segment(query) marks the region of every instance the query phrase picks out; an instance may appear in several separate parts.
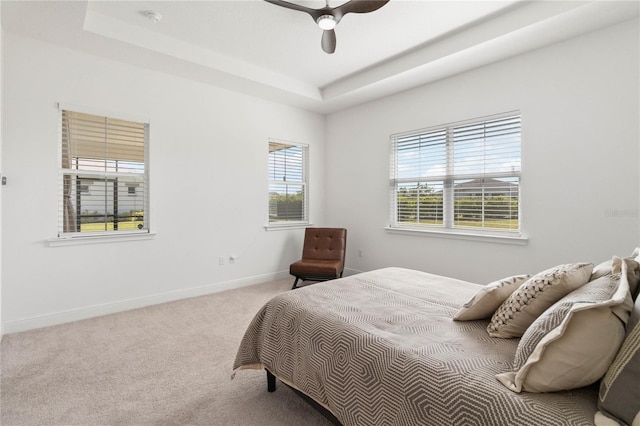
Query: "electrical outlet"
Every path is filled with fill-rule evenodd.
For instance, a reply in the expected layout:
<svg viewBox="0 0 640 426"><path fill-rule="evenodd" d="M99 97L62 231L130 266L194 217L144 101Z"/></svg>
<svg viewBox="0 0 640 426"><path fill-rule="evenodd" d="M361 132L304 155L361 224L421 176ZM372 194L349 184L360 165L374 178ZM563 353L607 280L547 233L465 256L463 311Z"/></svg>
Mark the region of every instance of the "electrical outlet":
<svg viewBox="0 0 640 426"><path fill-rule="evenodd" d="M219 257L219 265L222 266L225 264L225 258L223 257Z"/></svg>
<svg viewBox="0 0 640 426"><path fill-rule="evenodd" d="M229 264L233 264L236 263L237 258L238 257L234 255L230 255L229 258Z"/></svg>
<svg viewBox="0 0 640 426"><path fill-rule="evenodd" d="M358 249L358 257L363 257L364 253L363 255L363 249Z"/></svg>

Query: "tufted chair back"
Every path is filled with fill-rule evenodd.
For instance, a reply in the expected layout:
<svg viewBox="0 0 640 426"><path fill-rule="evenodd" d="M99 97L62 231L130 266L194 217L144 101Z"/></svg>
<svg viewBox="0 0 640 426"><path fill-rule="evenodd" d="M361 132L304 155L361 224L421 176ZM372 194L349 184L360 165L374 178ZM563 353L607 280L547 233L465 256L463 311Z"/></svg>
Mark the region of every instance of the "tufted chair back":
<svg viewBox="0 0 640 426"><path fill-rule="evenodd" d="M340 260L344 260L346 247L346 229L342 228L307 228L305 231L305 236L303 248L302 259Z"/></svg>

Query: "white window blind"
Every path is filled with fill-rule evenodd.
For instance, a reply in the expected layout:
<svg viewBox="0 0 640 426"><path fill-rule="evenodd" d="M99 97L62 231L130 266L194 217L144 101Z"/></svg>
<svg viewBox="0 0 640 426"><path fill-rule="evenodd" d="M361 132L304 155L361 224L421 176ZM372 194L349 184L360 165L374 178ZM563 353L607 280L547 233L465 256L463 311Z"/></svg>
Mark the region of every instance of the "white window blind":
<svg viewBox="0 0 640 426"><path fill-rule="evenodd" d="M146 164L146 156L148 141L148 123L135 122L61 109L60 128L61 151L58 222L58 235L70 237L105 234L148 232L148 168Z"/></svg>
<svg viewBox="0 0 640 426"><path fill-rule="evenodd" d="M390 179L391 199L391 227L420 229L435 228L442 230L462 229L472 231L519 234L521 226L520 220L521 118L519 113L504 114L391 136L391 175Z"/></svg>
<svg viewBox="0 0 640 426"><path fill-rule="evenodd" d="M308 150L307 145L285 143L276 141L269 141L268 169L269 173L269 225L300 223L308 223L308 216L307 162Z"/></svg>

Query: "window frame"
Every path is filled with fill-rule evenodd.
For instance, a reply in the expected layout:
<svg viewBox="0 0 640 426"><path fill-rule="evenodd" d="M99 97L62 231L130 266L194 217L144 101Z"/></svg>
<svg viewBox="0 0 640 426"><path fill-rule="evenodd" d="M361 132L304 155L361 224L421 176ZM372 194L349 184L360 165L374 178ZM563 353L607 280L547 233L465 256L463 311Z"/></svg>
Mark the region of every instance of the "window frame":
<svg viewBox="0 0 640 426"><path fill-rule="evenodd" d="M311 223L309 215L309 145L304 143L294 142L272 138L268 138L267 164L267 202L266 223L264 227L267 230L276 230L309 227ZM303 189L303 195L302 208L303 216L301 220L281 220L275 221L271 219L272 202L271 195L271 190L273 185L281 185L287 180L272 180L272 170L271 159L272 145L282 145L290 147L297 147L301 149L301 180L294 181L293 185L300 185Z"/></svg>
<svg viewBox="0 0 640 426"><path fill-rule="evenodd" d="M527 239L523 232L522 207L522 115L518 110L416 130L390 135L389 202L389 224L386 228L389 232L434 236L438 237L470 239L518 244L525 243ZM460 163L456 163L454 157L455 142L454 137L454 130L463 127L486 124L496 120L505 120L511 117L519 120L518 169L506 172L456 173L454 167L460 167ZM486 188L484 179L517 179L517 229L503 229L455 225L456 208L455 203L456 196L454 186L456 181L480 180L482 179L482 188ZM444 169L440 176L419 176L399 177L398 144L400 139L436 136L441 135L439 140L444 140L444 154L441 162L436 163ZM414 222L404 222L399 220L399 208L398 204L399 184L410 182L419 184L424 183L426 188L428 182L438 182L442 185L441 196L442 217L440 225L421 223L419 218ZM483 197L482 222L486 220ZM486 160L474 164L487 165ZM505 183L506 187L512 183Z"/></svg>
<svg viewBox="0 0 640 426"><path fill-rule="evenodd" d="M62 103L58 103L58 122L57 167L58 171L57 190L58 207L57 214L57 236L47 240L50 246L111 242L131 241L154 238L155 234L151 231L150 210L150 175L149 171L150 119L132 114L125 114L94 108ZM144 213L143 229L126 229L85 232L65 232L63 216L64 206L64 183L65 175L75 176L79 183L84 179L93 177L109 181L115 176L120 176L118 172L114 173L108 170L98 172L90 170L76 170L69 167L63 167L63 110L75 113L92 115L109 119L133 122L144 125L144 149L143 157L144 171L139 174L128 174L129 177L134 176L142 181L142 205ZM126 197L130 196L127 184L123 183L125 190L121 195ZM84 190L84 186L80 186L76 189ZM85 185L89 191L90 185ZM74 170L72 174L68 172Z"/></svg>

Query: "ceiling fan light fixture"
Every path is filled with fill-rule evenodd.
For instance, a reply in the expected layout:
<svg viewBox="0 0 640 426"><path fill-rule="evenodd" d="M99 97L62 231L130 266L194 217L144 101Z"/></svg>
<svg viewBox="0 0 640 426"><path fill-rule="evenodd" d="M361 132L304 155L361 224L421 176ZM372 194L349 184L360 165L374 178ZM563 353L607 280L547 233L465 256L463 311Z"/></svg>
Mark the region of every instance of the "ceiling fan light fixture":
<svg viewBox="0 0 640 426"><path fill-rule="evenodd" d="M369 13L377 10L389 2L391 0L349 0L336 7L329 7L329 0L325 0L326 6L322 8L311 8L285 0L263 0L269 3L282 7L306 13L312 18L323 31L321 41L321 46L323 51L328 54L334 53L336 48L336 33L334 30L338 22L348 13Z"/></svg>
<svg viewBox="0 0 640 426"><path fill-rule="evenodd" d="M335 18L331 15L323 15L318 18L317 23L322 30L333 30L336 26L337 23Z"/></svg>

